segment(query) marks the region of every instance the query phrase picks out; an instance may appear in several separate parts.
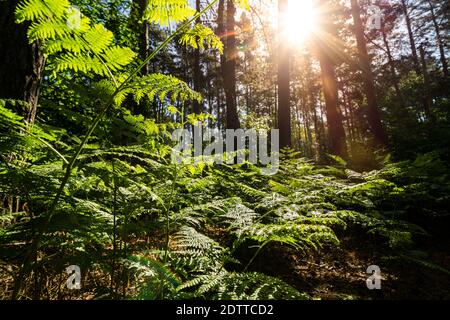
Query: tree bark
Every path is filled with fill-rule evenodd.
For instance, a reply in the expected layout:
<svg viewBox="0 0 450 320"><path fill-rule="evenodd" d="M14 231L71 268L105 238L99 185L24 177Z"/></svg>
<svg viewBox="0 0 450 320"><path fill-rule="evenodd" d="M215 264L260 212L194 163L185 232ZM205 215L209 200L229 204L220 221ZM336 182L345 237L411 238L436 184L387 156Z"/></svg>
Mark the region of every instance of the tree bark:
<svg viewBox="0 0 450 320"><path fill-rule="evenodd" d="M439 24L438 24L436 16L432 2L430 0L426 0L429 5L431 15L433 23L435 30L437 42L440 54L440 58L443 69L443 73L445 77L448 77L449 73L448 72L448 65L447 60L445 56L445 53L443 41L440 33Z"/></svg>
<svg viewBox="0 0 450 320"><path fill-rule="evenodd" d="M319 52L319 57L323 86L323 91L325 100L326 114L328 129L328 137L331 153L339 156L343 158L348 158L348 155L346 142L346 138L341 115L339 111L338 90L334 68L332 60L324 51Z"/></svg>
<svg viewBox="0 0 450 320"><path fill-rule="evenodd" d="M237 112L236 83L236 65L237 51L236 42L235 17L236 9L233 0L227 0L226 11L226 25L224 22L225 5L224 0L219 1L219 25L218 29L220 34L224 41L224 53L221 58L222 71L222 75L224 82L224 88L226 99L226 129L240 129L240 124Z"/></svg>
<svg viewBox="0 0 450 320"><path fill-rule="evenodd" d="M386 31L382 29L382 36L385 47L388 60L388 64L391 71L391 75L393 80L393 83L396 94L398 101L401 105L403 105L403 101L402 94L400 90L399 80L392 55L392 54L387 37Z"/></svg>
<svg viewBox="0 0 450 320"><path fill-rule="evenodd" d="M402 9L405 16L406 26L407 28L410 45L413 60L414 68L414 69L419 76L420 74L420 68L418 56L414 37L410 18L408 11L406 0L401 0Z"/></svg>
<svg viewBox="0 0 450 320"><path fill-rule="evenodd" d="M194 89L195 91L200 92L203 90L202 85L203 81L202 80L203 76L201 68L201 62L200 49L198 48L194 50L194 60L193 71ZM193 103L193 109L194 113L198 114L202 112L203 107L201 103L196 100ZM196 8L197 12L200 12L201 10L200 0L196 0ZM196 20L196 24L200 24L201 23L201 19L199 16Z"/></svg>
<svg viewBox="0 0 450 320"><path fill-rule="evenodd" d="M423 76L424 80L424 89L425 93L424 100L424 111L427 118L427 119L433 123L435 120L434 116L432 112L433 100L432 102L431 89L430 80L427 68L425 53L423 46L419 47L420 52L422 71Z"/></svg>
<svg viewBox="0 0 450 320"><path fill-rule="evenodd" d="M225 0L219 0L218 4L217 15L217 24L216 35L224 42L225 38L226 29L225 26ZM218 83L217 88L217 96L218 104L217 108L218 116L219 121L222 128L226 128L226 121L225 116L222 112L222 101L221 88ZM225 57L222 53L219 58L219 65L218 72L221 76L221 80L224 82L224 78L223 69L224 71ZM225 94L225 109L226 107L226 92ZM225 92L225 87L224 83L222 83L224 90ZM224 43L224 51L226 44Z"/></svg>
<svg viewBox="0 0 450 320"><path fill-rule="evenodd" d="M148 22L144 21L140 27L139 22L143 15L146 8L148 4L148 0L133 0L133 10L135 10L135 17L138 24L139 36L139 56L141 60L146 59L150 45L150 26ZM150 68L150 64L148 64L143 67L141 71L143 75L148 75L151 73Z"/></svg>
<svg viewBox="0 0 450 320"><path fill-rule="evenodd" d="M290 97L290 50L287 39L283 39L282 35L286 33L287 23L286 15L289 9L288 6L288 0L278 0L279 20L279 31L278 29L279 36L278 69L278 127L280 131L280 147L290 147L292 143L291 120Z"/></svg>
<svg viewBox="0 0 450 320"><path fill-rule="evenodd" d="M325 112L327 120L329 152L344 158L348 158L346 139L342 116L339 109L338 88L335 72L335 64L338 59L334 50L330 47L330 43L337 37L335 25L332 23L332 19L329 12L321 10L318 17L318 35L313 36L313 49L320 63L322 83L322 87L325 103ZM326 7L325 0L315 2L319 9Z"/></svg>
<svg viewBox="0 0 450 320"><path fill-rule="evenodd" d="M0 62L2 65L0 79L0 98L20 100L27 102L27 107L15 110L20 114L23 115L26 122L32 124L36 118L40 89L43 78L43 74L45 62L44 56L39 41L29 45L27 34L27 25L23 24L19 25L15 23L15 9L20 0L0 1L0 27L2 31L2 35L0 38Z"/></svg>
<svg viewBox="0 0 450 320"><path fill-rule="evenodd" d="M292 143L291 121L290 98L290 49L287 40L283 39L281 35L285 34L287 26L286 25L287 20L285 17L289 9L287 0L278 0L279 12L279 41L278 64L278 127L280 131L280 147L290 147Z"/></svg>
<svg viewBox="0 0 450 320"><path fill-rule="evenodd" d="M351 9L354 22L354 31L357 42L358 52L360 65L363 73L364 89L367 100L368 108L367 114L369 125L373 135L375 147L385 147L387 144L387 137L382 124L376 96L373 76L371 68L371 64L367 49L363 26L360 15L360 8L357 0L351 0Z"/></svg>

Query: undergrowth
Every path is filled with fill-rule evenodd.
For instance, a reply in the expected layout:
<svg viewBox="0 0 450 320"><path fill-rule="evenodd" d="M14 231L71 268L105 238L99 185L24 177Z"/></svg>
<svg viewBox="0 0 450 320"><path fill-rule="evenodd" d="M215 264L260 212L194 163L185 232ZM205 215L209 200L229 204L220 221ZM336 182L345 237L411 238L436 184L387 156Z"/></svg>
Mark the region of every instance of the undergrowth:
<svg viewBox="0 0 450 320"><path fill-rule="evenodd" d="M318 254L339 247L346 236L369 242L381 249L386 259L405 259L442 273L449 272L419 252L415 244L435 234L443 220L447 222L450 190L449 167L435 154L420 155L414 162L386 163L381 170L361 173L350 170L344 162L334 156L335 163L327 166L315 164L292 151L283 152L278 173L273 176L262 175L259 167L248 163L241 165L213 165L204 160L194 164L174 164L171 160L172 151L170 138L172 130L211 118L205 114L185 116L184 102L202 98L185 83L171 76L162 74L140 75L134 63L135 54L131 49L115 45L112 33L85 17L75 30L64 23L70 3L56 0L27 0L22 3L17 12L19 22L29 21L29 41L42 40L49 63L48 70L54 78L80 73L93 83L90 94L107 103L94 107L98 114L73 117L69 113L65 116L85 130L80 136L44 121L28 126L10 107L23 102L0 99L0 195L3 201L0 223L1 278L7 280L1 292L4 297L56 299L84 294L91 298L180 299L315 299L280 279L254 270L254 260L273 244L306 254ZM180 33L182 45L221 50L221 44L212 31L190 25L201 13L188 12L186 1L168 1L176 7L150 8L146 15L150 22L167 22L167 10L176 12L178 21L193 17L147 58L146 63ZM161 123L131 113L126 104L127 98L157 100L164 104L168 121ZM66 269L70 265L79 265L83 275L81 291L77 293L65 289ZM424 216L435 224L421 224ZM244 258L239 254L243 249L249 254Z"/></svg>

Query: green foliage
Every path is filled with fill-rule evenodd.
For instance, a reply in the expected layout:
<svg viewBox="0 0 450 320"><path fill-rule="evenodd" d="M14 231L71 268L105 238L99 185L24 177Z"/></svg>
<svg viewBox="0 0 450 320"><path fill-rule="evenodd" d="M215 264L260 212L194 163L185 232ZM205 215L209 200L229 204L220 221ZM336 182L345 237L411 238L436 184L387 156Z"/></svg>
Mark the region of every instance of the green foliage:
<svg viewBox="0 0 450 320"><path fill-rule="evenodd" d="M13 213L7 208L0 212L0 249L2 258L12 265L20 265L42 225L48 224L36 253L39 259L32 269L41 281L61 274L65 265L79 263L90 272L99 272L102 278L111 279L109 284L99 284L109 298L118 296L141 299L182 298L213 299L307 299L311 298L278 278L254 271L253 261L266 250L285 248L294 254L317 255L342 245L344 238L350 237L363 243L376 243L393 259L407 259L445 274L445 269L424 258L408 255L418 238L431 236L426 227L419 227L410 216L420 214L440 221L448 215L450 187L448 166L438 153L421 155L412 161L385 164L381 169L362 173L350 170L345 160L331 155L334 165L323 166L302 158L295 152L284 152L277 175L269 178L260 174L259 168L250 164L227 166L201 162L195 165L176 165L171 162L170 134L172 129L201 120L209 120L212 116L204 114L185 116L187 103L202 100L201 95L190 88L187 83L161 70L152 74L129 78L137 55L129 48L119 45L113 33L80 13L64 0L25 0L17 8L17 21L30 23L28 34L30 41L41 41L55 77L45 84L50 86L64 77L77 76L78 81L67 90L73 109L56 96L62 116L49 106L44 118L59 124L58 128L39 120L29 128L10 107L27 107L25 103L12 100L0 100L0 191L2 197L14 196L23 205ZM143 19L165 25L183 21L195 14L187 0L149 1ZM210 28L197 24L180 34L180 43L195 48L215 48L222 52L222 44ZM114 106L88 142L83 145L86 129L108 99L114 99ZM144 102L161 112L161 119L149 118L142 109ZM269 120L251 115L247 122L267 128ZM58 190L62 192L50 219L46 220ZM65 171L71 158L76 160L71 171ZM73 175L66 185L61 184L68 172ZM237 1L242 7L248 7L248 1ZM238 252L251 253L243 258ZM29 295L26 288L20 295Z"/></svg>
<svg viewBox="0 0 450 320"><path fill-rule="evenodd" d="M196 24L193 28L183 33L180 40L180 43L186 46L190 46L196 49L215 48L221 53L223 52L223 45L220 39L211 29L204 26L200 24Z"/></svg>
<svg viewBox="0 0 450 320"><path fill-rule="evenodd" d="M196 291L200 294L214 293L208 297L213 299L224 300L308 300L312 299L307 294L301 293L296 290L282 281L278 279L259 273L231 273L223 271L216 274L204 276L196 279L188 283L184 284L184 287L195 286L200 286Z"/></svg>
<svg viewBox="0 0 450 320"><path fill-rule="evenodd" d="M31 22L28 32L29 42L42 41L44 51L49 55L58 54L54 62L54 72L62 72L68 70L76 72L92 73L104 76L108 76L112 72L120 71L135 58L135 53L129 48L113 45L113 34L100 24L93 24L88 17L83 16L66 1L48 0L30 0L22 2L16 9L17 22Z"/></svg>
<svg viewBox="0 0 450 320"><path fill-rule="evenodd" d="M195 10L189 6L189 0L149 0L143 18L151 22L157 23L161 25L168 25L170 22L175 23L187 19L195 14Z"/></svg>

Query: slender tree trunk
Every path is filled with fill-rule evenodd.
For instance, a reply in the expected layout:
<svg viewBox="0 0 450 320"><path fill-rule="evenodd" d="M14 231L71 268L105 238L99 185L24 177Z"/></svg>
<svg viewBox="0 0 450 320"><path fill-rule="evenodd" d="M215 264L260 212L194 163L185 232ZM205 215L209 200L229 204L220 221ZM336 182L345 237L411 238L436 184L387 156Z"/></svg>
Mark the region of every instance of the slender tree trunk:
<svg viewBox="0 0 450 320"><path fill-rule="evenodd" d="M316 105L317 97L314 93L313 87L312 85L314 82L312 75L312 65L310 56L307 56L306 64L305 67L307 71L305 75L306 79L306 90L308 97L308 102L309 110L308 110L311 115L311 120L313 124L314 128L314 140L311 136L311 144L315 144L313 149L315 152L315 159L318 160L322 159L323 155L321 147L322 145L322 135L321 126L319 125L319 121L317 113L317 107Z"/></svg>
<svg viewBox="0 0 450 320"><path fill-rule="evenodd" d="M355 127L354 125L352 111L351 106L347 100L344 104L345 113L346 119L347 117L347 122L349 134L350 145L353 146L356 140ZM347 94L348 93L344 92L344 95L347 96Z"/></svg>
<svg viewBox="0 0 450 320"><path fill-rule="evenodd" d="M389 67L391 72L393 83L397 98L400 104L403 104L403 100L402 95L400 89L399 80L395 66L391 51L385 30L382 30L382 36L385 47L388 60Z"/></svg>
<svg viewBox="0 0 450 320"><path fill-rule="evenodd" d="M278 68L278 127L280 131L280 147L290 147L292 143L291 122L290 95L290 50L287 39L283 39L282 35L286 33L287 23L286 15L289 9L288 6L288 0L278 0L279 18L279 37Z"/></svg>
<svg viewBox="0 0 450 320"><path fill-rule="evenodd" d="M193 70L194 86L194 90L198 92L202 92L203 89L202 86L203 81L202 80L203 76L201 68L201 59L200 50L198 47L194 52L194 63ZM201 103L196 100L193 103L193 109L194 113L198 114L202 112L203 107ZM196 9L199 13L201 11L201 7L200 0L196 0ZM200 24L201 23L201 19L199 16L197 20L196 19L196 24Z"/></svg>
<svg viewBox="0 0 450 320"><path fill-rule="evenodd" d="M329 56L325 52L320 52L319 57L321 69L323 85L323 90L325 101L326 113L328 128L328 136L331 153L342 157L343 158L348 158L345 133L342 121L342 117L339 111L338 90L333 63Z"/></svg>
<svg viewBox="0 0 450 320"><path fill-rule="evenodd" d="M226 11L226 28L224 23L225 17L225 0L219 1L218 26L219 35L224 39L224 53L221 58L222 74L226 99L226 129L236 129L240 128L240 124L237 112L236 83L236 64L237 52L235 26L235 17L236 9L233 0L227 0Z"/></svg>
<svg viewBox="0 0 450 320"><path fill-rule="evenodd" d="M412 28L411 21L408 11L407 4L406 0L401 0L402 8L405 17L409 40L413 59L414 67L415 70L417 75L421 75L425 77L425 75L421 73L423 70L423 68L421 68L421 63L420 65L415 42L415 41ZM426 97L427 93L424 92L423 95L422 102L423 108L427 114L427 109L430 109L430 104ZM426 90L425 87L424 90Z"/></svg>
<svg viewBox="0 0 450 320"><path fill-rule="evenodd" d="M319 126L317 113L315 104L313 107L312 113L314 126L315 138L316 156L316 160L319 160L321 157L321 152L320 147L322 138L321 132Z"/></svg>
<svg viewBox="0 0 450 320"><path fill-rule="evenodd" d="M313 153L312 150L312 138L311 127L309 110L306 108L301 108L304 120L305 141L307 156L311 157ZM305 102L305 106L308 106L308 102Z"/></svg>
<svg viewBox="0 0 450 320"><path fill-rule="evenodd" d="M360 65L363 73L364 87L365 94L367 99L368 109L367 113L369 125L372 131L374 140L374 145L377 147L385 147L387 144L387 137L382 125L376 96L373 76L372 72L370 59L367 51L366 42L364 34L364 30L360 15L360 8L357 0L351 0L351 6L354 23L354 30L357 42Z"/></svg>
<svg viewBox="0 0 450 320"><path fill-rule="evenodd" d="M25 121L30 124L34 122L36 116L40 89L43 78L43 74L45 62L44 56L39 41L30 45L27 38L27 25L23 24L19 25L15 23L15 9L20 0L9 0L7 1L0 1L0 28L2 35L0 38L0 61L1 65L0 84L0 97L6 99L24 100L28 104L27 108L17 110L18 113L24 116Z"/></svg>
<svg viewBox="0 0 450 320"><path fill-rule="evenodd" d="M147 57L150 46L150 24L146 21L142 22L142 26L139 22L141 19L148 4L148 0L133 0L133 6L134 14L136 21L139 33L138 32L139 46L139 57L142 61ZM143 75L147 75L151 73L150 68L150 64L145 65L141 71Z"/></svg>
<svg viewBox="0 0 450 320"><path fill-rule="evenodd" d="M432 107L433 103L431 95L431 88L429 76L426 63L425 52L423 46L420 46L419 48L421 60L422 72L424 79L424 89L425 93L424 100L424 111L426 116L429 121L434 122L435 118L432 112Z"/></svg>
<svg viewBox="0 0 450 320"><path fill-rule="evenodd" d="M431 15L433 23L435 30L437 42L440 54L440 58L443 69L443 73L445 77L448 77L449 73L448 72L448 65L447 60L445 56L445 53L443 41L440 32L439 24L438 24L433 5L431 1L427 0L427 2L429 5Z"/></svg>
<svg viewBox="0 0 450 320"><path fill-rule="evenodd" d="M329 39L333 39L337 37L336 32L336 28L332 21L329 12L321 11L318 19L320 32L320 36L314 36L313 41L313 49L320 63L322 83L322 87L325 103L325 111L327 120L329 153L330 152L343 158L348 158L345 132L339 108L338 91L338 87L334 68L336 59L334 51L330 48ZM322 0L315 3L320 8L326 7L326 1Z"/></svg>
<svg viewBox="0 0 450 320"><path fill-rule="evenodd" d="M217 109L217 116L219 129L223 129L222 104L222 86L223 88L220 77L217 77L215 82L214 83L213 88L215 88L216 101ZM217 75L221 75L221 66L219 62L215 67L215 71Z"/></svg>
<svg viewBox="0 0 450 320"><path fill-rule="evenodd" d="M216 34L224 43L226 30L225 27L225 0L219 0L218 4L217 15L217 25ZM225 119L222 116L222 102L221 91L219 85L217 85L217 89L218 111L217 109L218 114L218 118L220 122L220 126L223 128L223 124ZM219 66L217 70L219 75L221 73L221 80L224 81L223 72L225 60L224 53L219 58ZM218 84L221 82L218 80ZM225 86L223 83L223 89Z"/></svg>
<svg viewBox="0 0 450 320"><path fill-rule="evenodd" d="M401 0L402 9L405 16L406 26L407 28L410 45L413 60L414 68L417 74L420 75L420 69L418 56L414 37L410 18L408 11L406 0Z"/></svg>
<svg viewBox="0 0 450 320"><path fill-rule="evenodd" d="M354 141L353 128L350 117L349 110L349 102L347 98L348 96L345 88L343 80L338 82L339 86L339 91L341 91L342 95L342 109L343 117L347 126L348 130L347 141L350 142L350 146L352 146Z"/></svg>
<svg viewBox="0 0 450 320"><path fill-rule="evenodd" d="M205 107L205 111L213 116L214 112L213 108L214 102L214 84L213 80L214 76L210 76L207 78L205 78L206 93L207 101L207 106ZM209 75L213 75L214 73L214 66L212 65L212 61L207 61L206 64L206 74ZM210 121L208 123L211 128L213 127L213 123L214 122Z"/></svg>

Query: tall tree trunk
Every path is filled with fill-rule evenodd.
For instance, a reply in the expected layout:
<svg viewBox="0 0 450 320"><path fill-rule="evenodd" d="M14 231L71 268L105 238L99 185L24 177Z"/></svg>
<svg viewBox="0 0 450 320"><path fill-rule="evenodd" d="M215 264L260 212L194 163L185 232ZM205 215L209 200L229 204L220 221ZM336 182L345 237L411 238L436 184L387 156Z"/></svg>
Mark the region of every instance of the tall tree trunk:
<svg viewBox="0 0 450 320"><path fill-rule="evenodd" d="M413 60L414 68L417 74L420 75L420 68L417 51L411 23L410 17L408 11L406 0L401 0L402 9L405 16L406 26L407 28L410 45Z"/></svg>
<svg viewBox="0 0 450 320"><path fill-rule="evenodd" d="M449 73L448 72L448 65L447 60L445 56L445 53L443 41L441 36L439 27L432 2L430 0L426 0L429 5L431 15L433 23L435 30L437 42L440 54L440 58L443 69L443 73L445 77L448 77Z"/></svg>
<svg viewBox="0 0 450 320"><path fill-rule="evenodd" d="M387 37L386 31L382 29L382 36L385 47L388 60L388 64L390 69L394 87L398 101L399 103L403 105L403 101L402 94L400 90L399 80L392 55L391 51Z"/></svg>
<svg viewBox="0 0 450 320"><path fill-rule="evenodd" d="M0 1L0 28L2 35L0 38L0 61L1 65L0 86L0 98L22 100L28 103L27 108L17 110L18 113L24 116L25 121L30 124L34 122L36 116L40 89L42 81L45 61L44 56L41 50L41 45L37 42L30 45L27 38L27 25L23 24L19 25L15 23L15 9L20 0L10 0L6 1Z"/></svg>
<svg viewBox="0 0 450 320"><path fill-rule="evenodd" d="M309 54L306 58L305 69L306 71L305 75L306 85L306 90L308 97L309 114L311 112L311 120L313 124L314 128L314 139L311 138L311 143L314 144L313 150L316 152L314 156L317 161L321 160L323 158L322 145L322 127L319 123L317 112L317 97L314 92L313 87L314 80L312 74L312 63Z"/></svg>
<svg viewBox="0 0 450 320"><path fill-rule="evenodd" d="M422 71L423 76L424 80L424 89L425 93L424 100L424 111L427 118L427 119L433 123L435 119L432 110L433 103L431 93L431 88L429 76L427 68L425 53L423 46L419 47L420 52Z"/></svg>
<svg viewBox="0 0 450 320"><path fill-rule="evenodd" d="M417 75L421 75L425 77L425 76L426 75L422 74L423 68L421 68L421 63L420 65L415 42L415 41L412 28L411 21L408 11L407 4L406 0L401 0L402 8L405 17L409 40L413 59L414 67L415 70ZM423 92L422 102L423 108L427 114L426 110L430 109L430 103L429 101L426 97L427 93ZM426 88L422 89L426 90Z"/></svg>
<svg viewBox="0 0 450 320"><path fill-rule="evenodd" d="M371 128L374 140L374 145L377 147L385 147L387 144L387 137L382 125L376 96L373 76L372 72L370 59L367 51L366 42L364 34L364 30L360 15L360 8L357 0L351 0L351 9L354 22L354 30L357 42L358 52L360 65L363 73L364 89L367 100L368 108L367 116L370 128Z"/></svg>
<svg viewBox="0 0 450 320"><path fill-rule="evenodd" d="M319 55L323 86L323 91L325 100L326 114L328 129L328 137L330 148L330 152L343 158L348 158L348 155L346 142L346 138L341 115L339 111L338 90L333 62L331 58L322 50L320 50Z"/></svg>
<svg viewBox="0 0 450 320"><path fill-rule="evenodd" d="M224 54L221 54L219 58L219 65L217 69L217 74L221 74L221 79L218 79L217 84L217 102L218 100L217 108L219 123L220 127L223 128L227 126L223 126L226 120L222 112L222 93L221 88L226 86L223 83L224 79L223 74L225 59ZM225 27L225 0L219 0L218 4L217 15L217 25L216 34L224 43L226 30ZM225 43L224 48L225 50ZM222 84L222 86L219 85Z"/></svg>
<svg viewBox="0 0 450 320"><path fill-rule="evenodd" d="M280 131L280 147L290 147L292 142L291 123L290 96L290 50L287 39L283 39L282 35L286 33L287 25L287 21L286 16L288 12L288 0L279 0L278 3L279 17L278 21L279 25L279 37L278 68L278 127Z"/></svg>
<svg viewBox="0 0 450 320"><path fill-rule="evenodd" d="M320 9L318 19L318 35L314 35L313 40L313 49L320 63L322 83L322 87L325 103L325 112L327 120L329 153L341 156L343 158L348 158L345 131L343 125L342 116L339 109L338 88L335 72L336 54L334 50L330 47L330 43L337 37L336 28L329 13L322 9L328 7L325 0L316 1L316 6Z"/></svg>
<svg viewBox="0 0 450 320"><path fill-rule="evenodd" d="M194 90L198 92L202 91L203 76L201 68L201 61L200 50L198 47L194 52L193 78L194 82ZM193 109L194 113L198 114L202 112L203 107L201 103L196 100L193 103ZM196 0L196 8L197 12L201 12L201 7L200 0ZM200 15L196 20L196 24L200 24L201 20Z"/></svg>
<svg viewBox="0 0 450 320"><path fill-rule="evenodd" d="M342 93L342 104L343 108L342 109L343 117L347 126L348 130L347 141L350 142L350 146L352 146L354 141L353 128L353 126L351 120L349 109L350 109L347 92L346 92L344 83L342 80L338 82L339 91Z"/></svg>
<svg viewBox="0 0 450 320"><path fill-rule="evenodd" d="M226 129L236 129L240 128L240 124L237 112L236 83L236 67L237 49L236 44L235 17L236 9L233 0L227 0L226 11L226 24L224 23L225 17L225 0L219 0L218 25L218 29L219 35L224 39L224 53L221 58L222 71L222 75L224 83L224 88L226 99Z"/></svg>
<svg viewBox="0 0 450 320"><path fill-rule="evenodd" d="M146 59L150 46L150 24L146 21L144 21L141 26L139 22L140 21L148 4L148 0L133 0L133 10L135 10L135 15L136 23L138 23L138 28L139 34L138 32L139 42L139 56L141 60ZM150 68L150 64L148 64L143 67L141 71L143 75L147 75L151 73Z"/></svg>

